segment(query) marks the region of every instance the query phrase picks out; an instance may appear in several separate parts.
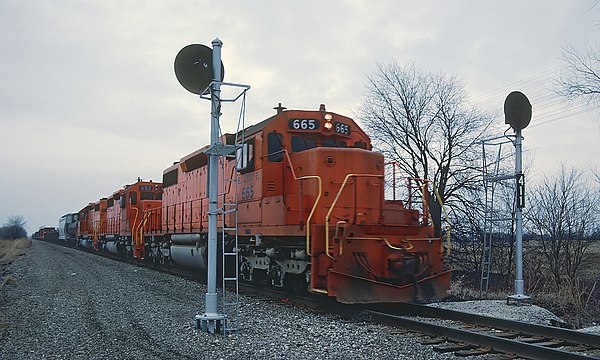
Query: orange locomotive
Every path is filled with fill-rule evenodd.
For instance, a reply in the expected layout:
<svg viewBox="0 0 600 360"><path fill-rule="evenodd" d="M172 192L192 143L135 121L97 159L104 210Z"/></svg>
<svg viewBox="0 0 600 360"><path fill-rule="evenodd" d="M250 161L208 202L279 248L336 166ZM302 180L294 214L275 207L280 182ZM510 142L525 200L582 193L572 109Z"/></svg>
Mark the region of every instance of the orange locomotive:
<svg viewBox="0 0 600 360"><path fill-rule="evenodd" d="M222 163L224 178L219 181L224 224L218 229L233 239L237 227L241 275L248 280L267 282L280 286L308 287L310 291L329 295L344 303L395 302L444 297L449 285L450 272L444 270L442 239L435 237L426 212L408 208L405 202L384 200L384 156L372 151L370 139L351 118L326 111L322 105L319 111L286 110L280 106L276 115L244 130L236 137L245 139L238 152L237 165L233 158ZM151 253L153 258L170 260L180 265L206 268L207 210L207 156L205 147L185 157L163 172L163 206L144 212L142 231L148 242L154 238ZM223 135L224 143L233 144L236 135ZM237 213L228 211L228 204L237 203Z"/></svg>
<svg viewBox="0 0 600 360"><path fill-rule="evenodd" d="M143 239L142 229L146 224L148 231L153 229L146 223L148 219L144 217L144 211L155 209L160 209L162 202L162 184L149 181L142 181L139 177L136 183L127 185L113 193L110 197L102 199L95 203L91 203L79 211L79 221L78 236L80 245L90 247L97 251L107 251L115 254L137 258L143 261L149 251L150 241L147 249Z"/></svg>
<svg viewBox="0 0 600 360"><path fill-rule="evenodd" d="M80 210L78 214L78 220L77 237L79 245L87 247L91 247L92 241L94 234L94 217L93 213L95 208L95 203L90 203Z"/></svg>

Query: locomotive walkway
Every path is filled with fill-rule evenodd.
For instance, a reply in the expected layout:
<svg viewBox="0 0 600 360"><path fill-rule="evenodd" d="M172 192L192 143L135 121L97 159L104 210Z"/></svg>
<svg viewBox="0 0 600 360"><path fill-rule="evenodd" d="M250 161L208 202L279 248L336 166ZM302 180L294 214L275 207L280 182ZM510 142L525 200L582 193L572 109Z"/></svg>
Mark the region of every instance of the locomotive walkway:
<svg viewBox="0 0 600 360"><path fill-rule="evenodd" d="M0 359L263 359L267 358L328 359L453 359L453 355L435 353L431 347L418 344L413 337L399 334L391 327L358 321L347 321L335 316L296 307L279 300L242 296L240 304L242 330L226 337L198 332L195 328L193 317L203 309L204 286L182 278L118 262L95 255L35 240L26 254L2 269L14 279L14 283L0 287Z"/></svg>

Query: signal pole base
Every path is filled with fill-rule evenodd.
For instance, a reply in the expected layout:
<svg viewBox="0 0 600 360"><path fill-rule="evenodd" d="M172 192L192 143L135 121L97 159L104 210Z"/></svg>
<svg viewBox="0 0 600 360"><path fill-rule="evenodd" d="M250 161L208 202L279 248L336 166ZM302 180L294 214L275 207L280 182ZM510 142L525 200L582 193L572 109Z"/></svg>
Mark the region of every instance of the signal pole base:
<svg viewBox="0 0 600 360"><path fill-rule="evenodd" d="M217 314L205 314L203 315L196 315L195 318L196 325L196 329L202 329L203 332L214 334L219 334L226 329L227 320L225 315Z"/></svg>
<svg viewBox="0 0 600 360"><path fill-rule="evenodd" d="M532 304L531 299L531 297L523 294L515 294L507 297L507 305L510 305L512 301L512 303L518 306L525 304L531 305Z"/></svg>

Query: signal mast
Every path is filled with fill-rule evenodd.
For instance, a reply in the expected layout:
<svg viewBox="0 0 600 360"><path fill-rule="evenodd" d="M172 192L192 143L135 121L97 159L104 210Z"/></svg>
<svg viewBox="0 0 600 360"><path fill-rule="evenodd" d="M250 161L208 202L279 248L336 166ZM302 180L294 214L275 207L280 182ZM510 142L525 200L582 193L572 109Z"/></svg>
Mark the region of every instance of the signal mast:
<svg viewBox="0 0 600 360"><path fill-rule="evenodd" d="M208 216L208 231L207 246L208 250L207 269L207 290L205 296L205 308L204 315L195 315L196 327L210 333L226 333L230 330L236 330L231 324L235 322L233 318L228 318L225 309L226 305L234 305L237 319L238 280L237 265L238 260L237 245L237 227L226 229L235 233L233 252L225 252L226 228L222 227L223 245L221 252L223 260L223 307L219 312L218 297L216 286L217 282L218 230L218 219L219 215L223 216L226 212L237 216L237 201L233 204L222 204L223 208L219 208L218 198L219 168L219 157L237 156L237 150L242 147L236 134L236 143L232 145L227 145L220 142L219 136L221 108L221 102L235 102L251 88L247 85L224 83L224 68L221 58L222 41L217 38L212 41L212 49L204 45L192 44L181 49L175 59L174 68L177 79L185 89L201 98L211 101L211 119L210 146L205 152L208 156L208 197L209 201ZM221 96L221 85L241 88L241 94L233 99L226 99ZM233 303L225 301L225 290L227 281L234 281L235 299ZM236 265L235 277L225 277L225 271L226 259L231 258ZM226 205L234 208L229 210L224 210ZM239 121L244 121L241 115Z"/></svg>
<svg viewBox="0 0 600 360"><path fill-rule="evenodd" d="M526 128L530 122L532 114L532 107L527 97L522 93L518 91L513 91L507 97L504 103L505 123L510 125L513 129L515 133L515 179L516 193L515 222L516 254L516 276L514 286L514 294L507 297L507 302L513 301L518 305L530 300L530 297L524 294L522 242L522 210L525 205L525 183L522 165L522 137L521 133L522 129Z"/></svg>

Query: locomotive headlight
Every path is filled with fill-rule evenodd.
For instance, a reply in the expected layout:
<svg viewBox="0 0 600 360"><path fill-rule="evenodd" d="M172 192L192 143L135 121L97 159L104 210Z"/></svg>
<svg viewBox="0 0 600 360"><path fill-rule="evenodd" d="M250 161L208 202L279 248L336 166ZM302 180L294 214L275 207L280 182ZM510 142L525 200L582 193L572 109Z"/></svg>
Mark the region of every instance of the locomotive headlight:
<svg viewBox="0 0 600 360"><path fill-rule="evenodd" d="M333 124L332 121L333 117L332 114L328 113L326 113L323 118L324 118L325 122L324 124L324 128L329 131L333 128Z"/></svg>

